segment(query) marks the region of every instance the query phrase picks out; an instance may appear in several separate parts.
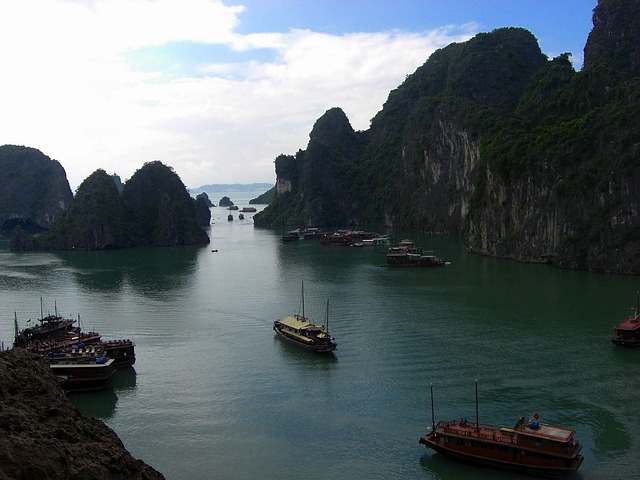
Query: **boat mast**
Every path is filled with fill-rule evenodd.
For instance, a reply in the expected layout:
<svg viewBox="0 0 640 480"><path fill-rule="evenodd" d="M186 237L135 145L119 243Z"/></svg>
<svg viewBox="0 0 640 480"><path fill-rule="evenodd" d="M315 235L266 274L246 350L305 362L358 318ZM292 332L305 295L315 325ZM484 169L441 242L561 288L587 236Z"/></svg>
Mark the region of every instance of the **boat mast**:
<svg viewBox="0 0 640 480"><path fill-rule="evenodd" d="M475 390L476 410L476 429L479 430L479 423L478 404L478 381L476 378L475 383Z"/></svg>
<svg viewBox="0 0 640 480"><path fill-rule="evenodd" d="M436 431L435 430L435 421L434 410L433 391L433 384L431 384L430 387L431 404L432 422L432 432Z"/></svg>
<svg viewBox="0 0 640 480"><path fill-rule="evenodd" d="M302 310L302 317L304 320L305 316L304 301L304 283L302 280L302 290L301 294Z"/></svg>
<svg viewBox="0 0 640 480"><path fill-rule="evenodd" d="M329 333L329 299L327 300L326 315L326 331L328 335Z"/></svg>
<svg viewBox="0 0 640 480"><path fill-rule="evenodd" d="M17 344L19 333L17 317L17 314L14 310L14 323L15 333L14 342L14 346L17 346Z"/></svg>

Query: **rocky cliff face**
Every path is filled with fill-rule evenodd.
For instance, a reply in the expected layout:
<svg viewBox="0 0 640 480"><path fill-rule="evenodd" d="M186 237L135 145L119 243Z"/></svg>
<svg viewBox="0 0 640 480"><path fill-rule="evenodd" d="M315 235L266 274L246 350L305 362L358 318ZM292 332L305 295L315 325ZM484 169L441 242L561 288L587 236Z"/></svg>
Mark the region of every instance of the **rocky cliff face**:
<svg viewBox="0 0 640 480"><path fill-rule="evenodd" d="M112 177L100 169L89 176L79 187L68 208L48 232L31 236L26 235L21 228L15 228L9 247L13 250L101 250L139 246L165 246L196 245L209 243L209 238L197 221L209 225L210 212L202 197L199 202L193 200L179 177L171 168L159 162L149 162L137 171L125 185L120 193ZM201 205L200 218L196 211L196 204Z"/></svg>
<svg viewBox="0 0 640 480"><path fill-rule="evenodd" d="M71 201L72 193L63 168L59 162L51 159L36 149L21 146L5 145L0 147L0 231L7 233L12 231L19 224L24 230L37 231L49 229L62 214Z"/></svg>
<svg viewBox="0 0 640 480"><path fill-rule="evenodd" d="M477 36L465 43L453 44L434 53L423 66L392 92L366 132L349 133L344 121L329 121L337 112L328 111L315 125L307 149L276 163L278 194L273 204L254 218L256 225L330 226L356 224L380 225L465 236L470 252L530 262L550 262L562 267L605 272L640 273L640 146L640 81L638 77L640 42L640 0L601 0L593 13L594 25L585 49L585 68L576 73L565 54L549 61L542 53L533 34L519 28L505 28Z"/></svg>
<svg viewBox="0 0 640 480"><path fill-rule="evenodd" d="M638 131L640 96L638 69L640 2L625 2L618 0L602 0L594 11L594 26L585 49L585 66L582 72L567 73L569 66L559 59L546 66L521 101L513 117L523 126L508 131L513 138L505 140L504 148L513 148L520 158L509 157L495 148L488 148L484 167L479 173L478 184L483 190L474 192L480 201L469 217L467 242L469 250L478 253L530 262L551 262L559 266L597 271L635 274L640 273L640 162L640 135ZM525 119L535 119L537 123L522 125Z"/></svg>
<svg viewBox="0 0 640 480"><path fill-rule="evenodd" d="M97 419L84 417L70 402L58 385L45 360L23 349L14 349L0 352L0 480L23 479L77 480L91 479L104 480L161 480L164 476L143 462L132 457L113 430Z"/></svg>

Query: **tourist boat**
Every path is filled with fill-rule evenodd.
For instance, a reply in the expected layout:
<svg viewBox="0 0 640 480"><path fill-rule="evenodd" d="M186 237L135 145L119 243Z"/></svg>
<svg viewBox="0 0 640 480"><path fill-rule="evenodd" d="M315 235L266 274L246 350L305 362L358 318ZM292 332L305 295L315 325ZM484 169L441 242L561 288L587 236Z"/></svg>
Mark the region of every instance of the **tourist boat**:
<svg viewBox="0 0 640 480"><path fill-rule="evenodd" d="M345 232L338 231L334 233L328 234L323 234L320 240L321 245L340 246L350 246L355 241L352 237Z"/></svg>
<svg viewBox="0 0 640 480"><path fill-rule="evenodd" d="M441 266L446 264L445 260L430 253L425 251L420 247L416 245L410 240L403 240L396 246L390 247L387 254L387 266L394 267L428 267Z"/></svg>
<svg viewBox="0 0 640 480"><path fill-rule="evenodd" d="M478 420L477 393L476 381L476 423L469 422L464 418L460 420L442 421L435 423L433 411L433 389L431 389L432 425L429 432L420 438L419 443L442 454L467 463L509 470L527 474L548 477L560 477L577 470L583 461L582 445L574 439L575 430L566 427L541 423L537 412L528 422L522 416L513 427L502 427L480 424Z"/></svg>
<svg viewBox="0 0 640 480"><path fill-rule="evenodd" d="M637 295L637 305L632 310L633 313L623 321L618 324L614 327L614 335L611 341L616 345L634 348L640 346L640 292Z"/></svg>
<svg viewBox="0 0 640 480"><path fill-rule="evenodd" d="M99 342L96 347L102 350L105 357L114 359L114 365L116 369L131 367L135 364L136 360L135 349L135 343L128 339L123 339L119 340L111 340Z"/></svg>
<svg viewBox="0 0 640 480"><path fill-rule="evenodd" d="M41 299L41 318L37 320L39 324L20 330L18 329L17 313L14 319L15 328L14 347L24 347L36 353L44 354L53 351L68 348L81 343L94 343L100 341L101 335L96 332L83 332L80 326L75 326L76 320L63 318L57 311L57 305L54 314L49 314L45 316L42 312L43 308ZM30 319L27 323L31 323Z"/></svg>
<svg viewBox="0 0 640 480"><path fill-rule="evenodd" d="M114 360L114 367L117 369L132 367L136 362L135 349L135 343L128 339L123 339L119 340L110 340L87 344L82 343L65 348L61 348L45 353L49 358L71 358L86 357L95 358L104 357Z"/></svg>
<svg viewBox="0 0 640 480"><path fill-rule="evenodd" d="M301 230L297 229L296 230L292 230L285 233L282 237L283 242L298 241L300 238L300 231Z"/></svg>
<svg viewBox="0 0 640 480"><path fill-rule="evenodd" d="M328 332L329 304L327 300L326 327L312 322L311 319L305 316L304 305L304 284L302 284L301 310L301 314L296 314L274 321L273 326L273 330L282 338L289 342L305 349L319 353L326 353L331 352L337 348L337 344L334 338Z"/></svg>
<svg viewBox="0 0 640 480"><path fill-rule="evenodd" d="M14 347L21 347L43 356L79 355L89 353L90 348L92 356L102 356L115 359L114 368L124 368L133 366L136 360L135 353L135 343L128 339L103 341L100 334L96 332L83 332L80 326L75 326L75 319L65 319L58 314L57 309L54 315L41 316L40 325L19 330L16 314L14 321L15 325L15 334Z"/></svg>
<svg viewBox="0 0 640 480"><path fill-rule="evenodd" d="M255 212L257 211L256 207L243 207L241 211L246 213L249 212Z"/></svg>
<svg viewBox="0 0 640 480"><path fill-rule="evenodd" d="M50 357L50 368L57 378L62 388L67 391L74 392L81 392L100 391L105 389L110 385L115 373L115 361L113 358L70 355L61 355Z"/></svg>

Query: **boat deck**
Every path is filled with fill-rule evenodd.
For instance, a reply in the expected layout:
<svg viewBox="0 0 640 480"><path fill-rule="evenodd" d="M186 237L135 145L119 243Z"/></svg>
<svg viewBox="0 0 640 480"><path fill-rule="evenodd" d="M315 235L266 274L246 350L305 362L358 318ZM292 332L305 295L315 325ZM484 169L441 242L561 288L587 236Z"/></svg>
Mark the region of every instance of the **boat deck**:
<svg viewBox="0 0 640 480"><path fill-rule="evenodd" d="M437 425L436 430L441 429L445 432L461 436L495 441L505 443L517 443L517 437L521 434L553 440L559 442L569 442L576 431L564 427L544 424L540 424L538 428L534 430L525 425L515 428L502 427L487 425L482 425L478 429L475 423L468 422L464 423L457 421L452 421L448 422L441 422Z"/></svg>
<svg viewBox="0 0 640 480"><path fill-rule="evenodd" d="M626 319L614 327L615 330L619 330L632 331L636 330L640 328L640 317L634 316Z"/></svg>

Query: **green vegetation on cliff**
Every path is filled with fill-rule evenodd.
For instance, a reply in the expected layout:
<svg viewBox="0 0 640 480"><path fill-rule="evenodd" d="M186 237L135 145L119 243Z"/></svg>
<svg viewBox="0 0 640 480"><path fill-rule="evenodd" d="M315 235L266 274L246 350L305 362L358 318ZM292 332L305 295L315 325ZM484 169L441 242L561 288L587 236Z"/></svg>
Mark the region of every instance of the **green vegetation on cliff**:
<svg viewBox="0 0 640 480"><path fill-rule="evenodd" d="M250 200L248 204L270 204L274 200L276 193L276 187L274 186L264 193L255 198Z"/></svg>
<svg viewBox="0 0 640 480"><path fill-rule="evenodd" d="M133 228L133 235L135 243L139 245L169 246L201 244L209 242L209 238L203 230L197 225L195 213L195 205L185 186L173 169L160 162L156 161L147 163L141 168L125 183L122 193L122 197Z"/></svg>
<svg viewBox="0 0 640 480"><path fill-rule="evenodd" d="M640 0L600 0L593 13L594 27L585 46L585 67L575 72L567 53L550 60L543 55L533 34L520 28L503 28L436 51L390 95L366 132L353 132L340 108L328 110L315 124L307 148L292 156L282 155L276 159L277 194L272 204L253 219L258 226L315 226L380 225L438 233L465 235L470 252L534 262L551 262L562 267L640 274L640 128Z"/></svg>
<svg viewBox="0 0 640 480"><path fill-rule="evenodd" d="M120 193L112 177L99 168L81 184L68 208L50 231L29 237L21 229L17 229L12 236L11 245L12 250L66 250L70 249L89 250L100 250L138 246L168 246L204 244L209 242L209 238L199 225L196 216L196 202L191 197L180 179L171 168L159 162L149 162L137 171L125 185ZM205 215L201 212L200 223L204 222Z"/></svg>
<svg viewBox="0 0 640 480"><path fill-rule="evenodd" d="M60 216L71 201L73 196L63 168L58 161L53 160L36 149L22 146L10 145L2 145L0 149L0 232L9 233L18 225L25 231L35 232L49 229Z"/></svg>

